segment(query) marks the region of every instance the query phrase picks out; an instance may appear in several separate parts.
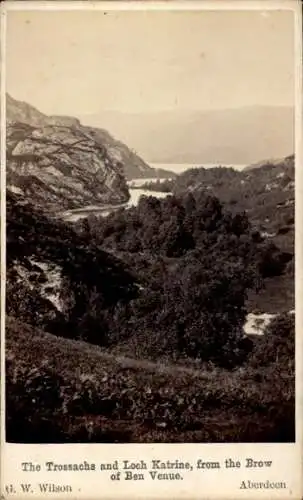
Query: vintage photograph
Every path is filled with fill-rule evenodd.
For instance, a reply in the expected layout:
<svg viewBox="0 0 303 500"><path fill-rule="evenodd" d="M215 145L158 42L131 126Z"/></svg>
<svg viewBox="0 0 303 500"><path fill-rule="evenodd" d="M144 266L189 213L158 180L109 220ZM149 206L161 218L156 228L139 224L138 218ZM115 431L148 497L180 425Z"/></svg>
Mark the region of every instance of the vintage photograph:
<svg viewBox="0 0 303 500"><path fill-rule="evenodd" d="M295 443L295 75L294 10L204 10L148 9L124 10L9 10L6 23L6 92L3 104L6 118L6 314L5 332L6 382L6 442L15 443Z"/></svg>

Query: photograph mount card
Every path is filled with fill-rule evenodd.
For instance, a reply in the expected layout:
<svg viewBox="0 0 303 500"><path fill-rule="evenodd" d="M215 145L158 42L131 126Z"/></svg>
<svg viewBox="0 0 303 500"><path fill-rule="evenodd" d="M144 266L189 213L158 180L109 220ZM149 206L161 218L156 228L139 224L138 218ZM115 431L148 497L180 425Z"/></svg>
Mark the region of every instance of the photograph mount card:
<svg viewBox="0 0 303 500"><path fill-rule="evenodd" d="M58 498L83 499L174 498L225 499L300 499L302 495L302 281L303 249L300 222L302 206L302 19L300 3L296 0L249 2L4 2L1 6L1 361L2 378L1 435L1 494L4 499Z"/></svg>

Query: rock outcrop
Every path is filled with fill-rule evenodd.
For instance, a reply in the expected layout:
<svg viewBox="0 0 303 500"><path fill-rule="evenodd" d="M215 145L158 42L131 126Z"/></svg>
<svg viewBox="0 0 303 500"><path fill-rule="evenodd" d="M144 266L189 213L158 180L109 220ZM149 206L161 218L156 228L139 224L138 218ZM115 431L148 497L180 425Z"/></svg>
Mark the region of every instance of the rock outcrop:
<svg viewBox="0 0 303 500"><path fill-rule="evenodd" d="M40 127L35 127L22 123L10 123L7 127L7 185L8 189L27 198L36 205L51 212L82 207L86 205L97 205L127 202L129 194L124 176L121 162L112 158L104 145L96 140L86 127L76 126L48 125Z"/></svg>
<svg viewBox="0 0 303 500"><path fill-rule="evenodd" d="M7 128L7 189L16 194L22 195L36 205L52 213L70 209L81 208L88 205L121 204L128 201L129 193L126 181L126 171L151 169L124 144L115 140L106 130L83 126L77 118L62 116L47 116L28 104L18 101L7 95L6 106Z"/></svg>
<svg viewBox="0 0 303 500"><path fill-rule="evenodd" d="M106 146L109 156L115 161L121 162L123 169L123 173L128 181L133 179L142 178L151 178L175 176L167 171L166 171L153 168L148 165L136 154L123 143L115 139L104 129L93 127L87 127L94 135L97 141L101 141Z"/></svg>

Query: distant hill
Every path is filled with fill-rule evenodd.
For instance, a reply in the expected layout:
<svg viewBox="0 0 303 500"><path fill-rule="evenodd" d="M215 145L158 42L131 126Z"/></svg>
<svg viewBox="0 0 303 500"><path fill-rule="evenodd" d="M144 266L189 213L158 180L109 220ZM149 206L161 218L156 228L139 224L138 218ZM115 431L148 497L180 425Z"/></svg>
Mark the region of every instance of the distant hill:
<svg viewBox="0 0 303 500"><path fill-rule="evenodd" d="M266 167L271 169L273 167L277 167L277 169L282 168L294 168L294 155L289 155L288 157L284 158L273 158L254 163L245 167L244 171L247 172L257 169Z"/></svg>
<svg viewBox="0 0 303 500"><path fill-rule="evenodd" d="M262 162L257 165L247 167L242 171L238 171L231 168L222 167L212 168L194 168L183 173L172 183L174 192L180 194L188 191L193 192L201 191L216 196L233 212L246 211L251 221L259 230L274 234L285 224L290 224L293 228L294 196L295 198L294 185L295 176L294 165L294 155L282 159Z"/></svg>
<svg viewBox="0 0 303 500"><path fill-rule="evenodd" d="M7 93L6 96L6 116L7 122L16 122L25 123L30 125L34 127L42 127L47 125L78 126L80 125L80 121L76 118L63 116L48 116L44 114L29 104L25 102L19 101L15 99Z"/></svg>
<svg viewBox="0 0 303 500"><path fill-rule="evenodd" d="M186 163L201 164L205 163L214 164L220 163L227 164L248 164L256 162L263 158L282 157L289 155L294 149L294 110L290 107L251 106L235 109L197 111L193 110L185 111L169 111L149 113L126 114L117 112L105 112L99 115L81 117L85 122L96 125L101 123L151 163Z"/></svg>

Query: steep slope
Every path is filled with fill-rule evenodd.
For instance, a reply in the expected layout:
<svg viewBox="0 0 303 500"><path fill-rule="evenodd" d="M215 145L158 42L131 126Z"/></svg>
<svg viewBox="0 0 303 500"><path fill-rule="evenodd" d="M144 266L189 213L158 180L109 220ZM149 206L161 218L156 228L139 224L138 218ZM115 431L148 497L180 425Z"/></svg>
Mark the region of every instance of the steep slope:
<svg viewBox="0 0 303 500"><path fill-rule="evenodd" d="M21 320L54 331L60 325L65 335L77 336L77 331L84 339L86 330L85 321L89 320L90 334L94 330L92 318L85 320L95 307L100 314L120 301L129 300L137 294L137 286L132 275L123 263L75 233L68 224L48 218L32 205L23 201L18 196L7 192L7 265L6 288L6 310L8 314L14 314ZM105 329L100 327L100 315L98 333L102 344L106 334ZM82 316L83 321L78 330L75 324L75 318L79 321Z"/></svg>
<svg viewBox="0 0 303 500"><path fill-rule="evenodd" d="M24 123L9 123L7 127L7 187L11 191L24 196L42 208L50 212L55 212L65 209L79 208L85 205L111 203L122 203L127 201L129 197L128 189L123 174L121 163L108 154L106 147L91 134L86 128L79 126L70 126L47 125L38 128Z"/></svg>
<svg viewBox="0 0 303 500"><path fill-rule="evenodd" d="M44 114L38 110L34 107L25 102L18 101L12 97L7 93L6 96L6 116L8 122L15 122L26 123L31 125L35 127L42 127L46 125L51 125L74 126L80 125L80 121L76 118L63 116L48 116Z"/></svg>
<svg viewBox="0 0 303 500"><path fill-rule="evenodd" d="M167 172L158 172L154 169L146 164L142 159L124 144L111 136L106 130L99 128L87 127L81 124L77 118L64 116L47 116L29 104L14 99L7 93L6 100L6 109L7 121L10 126L13 123L24 123L36 128L54 126L62 126L70 128L77 128L93 136L95 141L103 146L106 150L110 161L114 164L119 164L121 173L129 180L135 178L148 178L169 176Z"/></svg>
<svg viewBox="0 0 303 500"><path fill-rule="evenodd" d="M104 145L105 143L109 155L113 160L120 161L123 166L124 174L127 180L142 178L159 178L157 177L168 178L175 177L174 173L161 169L156 169L149 166L137 155L124 144L120 141L115 140L106 130L94 127L85 127L95 134L96 140L101 140Z"/></svg>
<svg viewBox="0 0 303 500"><path fill-rule="evenodd" d="M289 365L278 362L276 357L271 361L239 371L210 371L164 363L154 363L112 355L104 350L88 343L56 337L11 317L7 318L6 361L7 392L6 397L6 438L9 442L44 443L107 442L151 442L277 442L294 441L294 371ZM293 356L294 325L291 321L280 343L278 353ZM269 335L267 343L259 343L263 359L275 344L270 342L273 335ZM288 338L290 346L287 351L285 344ZM278 328L275 337L280 337Z"/></svg>

